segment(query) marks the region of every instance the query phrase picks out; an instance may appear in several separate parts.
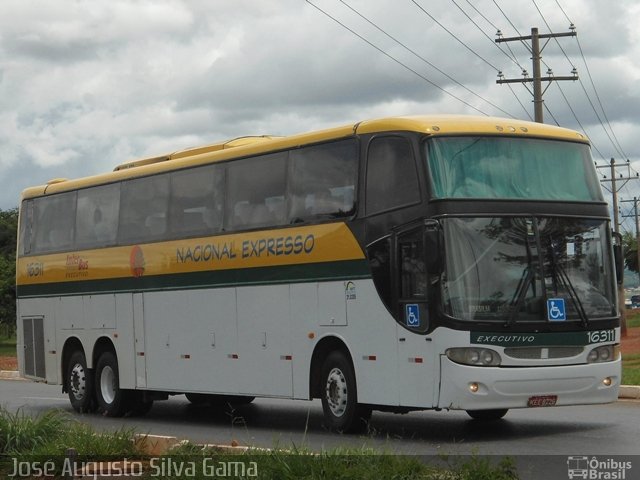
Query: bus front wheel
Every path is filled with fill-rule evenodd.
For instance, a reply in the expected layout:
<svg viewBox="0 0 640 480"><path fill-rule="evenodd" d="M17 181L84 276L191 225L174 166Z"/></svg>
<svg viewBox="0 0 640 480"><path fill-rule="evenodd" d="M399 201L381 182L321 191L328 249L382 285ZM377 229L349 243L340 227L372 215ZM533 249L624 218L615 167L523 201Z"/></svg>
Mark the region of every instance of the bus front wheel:
<svg viewBox="0 0 640 480"><path fill-rule="evenodd" d="M105 416L114 417L119 417L125 414L129 408L129 392L120 388L119 383L119 375L118 362L114 353L110 352L105 352L100 357L97 363L96 370L96 396L99 408Z"/></svg>
<svg viewBox="0 0 640 480"><path fill-rule="evenodd" d="M490 409L488 410L467 410L467 414L471 417L476 420L481 420L485 421L498 420L505 416L509 409Z"/></svg>
<svg viewBox="0 0 640 480"><path fill-rule="evenodd" d="M357 390L354 371L351 363L345 354L339 351L334 351L329 354L323 363L321 381L321 399L326 427L333 431L348 433L363 431L366 427L371 416L371 409L357 403Z"/></svg>
<svg viewBox="0 0 640 480"><path fill-rule="evenodd" d="M96 405L96 400L93 385L93 379L92 372L88 370L85 356L82 351L75 351L71 356L67 365L67 372L66 379L67 383L66 387L71 404L75 411L82 413L89 413L95 411Z"/></svg>

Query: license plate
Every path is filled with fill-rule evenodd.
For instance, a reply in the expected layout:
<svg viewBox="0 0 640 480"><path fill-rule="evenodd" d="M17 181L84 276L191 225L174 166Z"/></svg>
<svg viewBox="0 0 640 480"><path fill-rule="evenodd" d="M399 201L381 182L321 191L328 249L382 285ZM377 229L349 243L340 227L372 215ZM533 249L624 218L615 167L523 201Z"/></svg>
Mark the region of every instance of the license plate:
<svg viewBox="0 0 640 480"><path fill-rule="evenodd" d="M546 407L555 406L557 401L557 395L546 395L542 396L533 396L528 399L528 407Z"/></svg>

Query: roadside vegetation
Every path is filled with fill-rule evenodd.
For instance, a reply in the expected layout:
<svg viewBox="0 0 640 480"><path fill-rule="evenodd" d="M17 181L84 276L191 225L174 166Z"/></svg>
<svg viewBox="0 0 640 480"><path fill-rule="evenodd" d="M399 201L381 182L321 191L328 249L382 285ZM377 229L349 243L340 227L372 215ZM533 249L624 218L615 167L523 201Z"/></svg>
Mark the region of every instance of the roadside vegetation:
<svg viewBox="0 0 640 480"><path fill-rule="evenodd" d="M632 350L631 352L627 351L623 353L622 372L622 385L640 385L640 344L638 344L638 351ZM628 333L628 338L633 338L632 342L637 343L639 335L636 332L640 330L640 309L626 310L626 318ZM623 345L625 341L623 338Z"/></svg>
<svg viewBox="0 0 640 480"><path fill-rule="evenodd" d="M66 449L73 448L77 451L77 460L101 458L120 458L140 455L133 442L133 430L123 430L106 434L97 434L91 427L73 419L63 412L52 410L38 416L31 416L21 411L12 413L0 407L0 476L11 471L13 459L43 462L52 458L57 466L62 466Z"/></svg>
<svg viewBox="0 0 640 480"><path fill-rule="evenodd" d="M8 336L4 336L0 330L0 357L5 356L15 357L17 353L16 352L16 339L15 334Z"/></svg>
<svg viewBox="0 0 640 480"><path fill-rule="evenodd" d="M140 465L146 473L142 478L177 479L189 478L198 479L223 477L232 478L289 479L377 479L381 478L439 480L513 480L518 478L515 465L510 458L493 460L489 457L472 456L461 460L439 457L436 466L426 464L417 456L397 456L367 448L355 449L338 449L318 454L305 449L273 450L261 450L248 453L233 454L188 443L182 444L168 455L153 458L147 457L134 443L134 430L124 430L108 433L97 433L90 427L74 420L63 412L51 411L39 416L32 417L21 412L12 413L0 408L0 477L13 472L15 462L54 462L56 474L60 475L65 467L65 453L70 447L77 451L76 463L83 465L105 461L100 468L105 471L125 459L131 464Z"/></svg>

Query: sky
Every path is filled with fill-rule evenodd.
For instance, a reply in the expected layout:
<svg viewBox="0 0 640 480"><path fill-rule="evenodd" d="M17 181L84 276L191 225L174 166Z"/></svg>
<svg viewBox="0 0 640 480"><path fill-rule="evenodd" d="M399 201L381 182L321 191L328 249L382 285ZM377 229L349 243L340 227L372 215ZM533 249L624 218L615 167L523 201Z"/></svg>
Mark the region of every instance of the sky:
<svg viewBox="0 0 640 480"><path fill-rule="evenodd" d="M532 74L531 55L523 42L495 43L496 27L507 37L529 35L533 26L542 34L567 32L573 22L578 37L562 37L543 44L543 74L550 67L555 76L569 76L575 66L580 80L551 82L545 92L545 121L585 132L592 140L594 160L603 167L612 158L640 170L640 106L640 3L636 0L398 0L216 0L0 0L0 209L16 207L22 189L56 178L74 178L110 171L118 163L246 135L287 135L385 116L448 113L501 116L528 120L533 114L532 96L524 84L496 85L499 70L508 78L522 78L522 67ZM624 199L640 194L640 180L631 181L619 192Z"/></svg>

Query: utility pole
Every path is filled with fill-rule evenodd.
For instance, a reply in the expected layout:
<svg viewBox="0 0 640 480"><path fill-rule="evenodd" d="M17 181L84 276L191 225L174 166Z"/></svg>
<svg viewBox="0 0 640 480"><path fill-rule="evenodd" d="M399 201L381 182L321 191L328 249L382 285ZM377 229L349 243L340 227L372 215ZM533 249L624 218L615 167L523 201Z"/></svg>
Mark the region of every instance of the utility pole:
<svg viewBox="0 0 640 480"><path fill-rule="evenodd" d="M550 85L552 81L558 81L569 80L574 81L578 79L577 69L574 66L571 76L554 76L552 71L549 67L546 78L541 76L541 54L544 49L552 38L571 36L576 36L575 28L572 23L570 28L570 32L559 33L539 34L538 28L532 27L530 36L524 36L503 38L500 29L497 34L499 37L494 41L497 43L520 41L528 48L531 53L533 78L530 78L525 68L522 72L523 78L519 79L506 79L501 71L498 74L497 84L512 83L522 83L526 85L528 83L533 83L533 88L534 118L536 122L543 123L543 95ZM540 39L545 39L547 40L541 48L540 46ZM542 90L542 81L547 81L548 85ZM525 41L531 41L531 48Z"/></svg>
<svg viewBox="0 0 640 480"><path fill-rule="evenodd" d="M617 164L614 158L611 158L609 166L604 165L600 166L596 165L596 169L610 168L611 179L606 177L600 181L603 187L612 194L613 201L614 231L616 234L620 234L620 230L618 204L618 192L629 180L638 179L638 175L631 177L631 169L629 160L623 163ZM623 337L627 335L627 329L624 300L624 286L622 281L618 286L618 303L621 316L621 334ZM622 174L617 175L616 168L626 167L626 177ZM611 183L611 189L605 184Z"/></svg>

